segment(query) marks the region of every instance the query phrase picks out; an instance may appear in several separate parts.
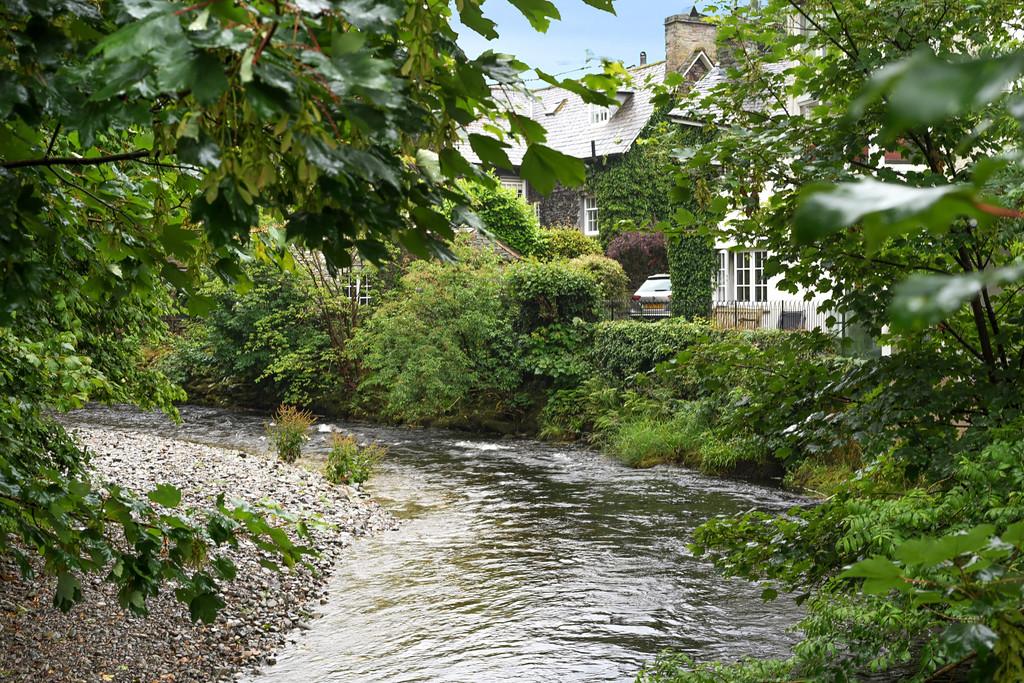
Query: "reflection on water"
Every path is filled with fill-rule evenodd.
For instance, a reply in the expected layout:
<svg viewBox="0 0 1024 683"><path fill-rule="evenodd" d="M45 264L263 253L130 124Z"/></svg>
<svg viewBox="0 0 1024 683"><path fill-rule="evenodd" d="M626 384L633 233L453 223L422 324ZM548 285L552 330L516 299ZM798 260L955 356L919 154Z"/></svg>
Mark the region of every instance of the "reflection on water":
<svg viewBox="0 0 1024 683"><path fill-rule="evenodd" d="M693 529L708 517L756 508L781 509L797 500L783 492L743 483L704 477L681 469L630 470L592 452L522 440L491 440L447 432L339 424L339 429L388 445L390 453L367 488L404 523L401 530L359 541L339 564L323 615L256 680L264 682L391 681L625 681L666 647L709 659L782 655L793 641L785 631L800 615L789 602L762 604L758 587L718 576L708 564L693 557L685 546ZM185 426L176 427L159 416L99 408L74 414L71 419L138 429L232 448L265 449L262 416L191 407L182 410ZM317 432L306 450L314 459L323 457L329 434Z"/></svg>

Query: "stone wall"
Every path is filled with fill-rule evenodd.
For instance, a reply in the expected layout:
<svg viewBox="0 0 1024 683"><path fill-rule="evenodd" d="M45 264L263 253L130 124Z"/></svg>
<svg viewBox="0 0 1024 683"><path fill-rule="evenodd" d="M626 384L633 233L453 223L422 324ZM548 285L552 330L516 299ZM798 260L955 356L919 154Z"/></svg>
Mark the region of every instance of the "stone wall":
<svg viewBox="0 0 1024 683"><path fill-rule="evenodd" d="M715 26L704 21L702 15L693 10L688 14L671 15L665 19L665 37L667 70L672 71L681 71L687 68L698 50L702 49L713 62L717 62L716 34L717 30Z"/></svg>
<svg viewBox="0 0 1024 683"><path fill-rule="evenodd" d="M529 198L531 202L539 202L539 216L541 225L545 227L558 226L580 226L581 203L583 194L582 190L568 188L558 185L550 194L545 197L536 192L531 186L529 190Z"/></svg>

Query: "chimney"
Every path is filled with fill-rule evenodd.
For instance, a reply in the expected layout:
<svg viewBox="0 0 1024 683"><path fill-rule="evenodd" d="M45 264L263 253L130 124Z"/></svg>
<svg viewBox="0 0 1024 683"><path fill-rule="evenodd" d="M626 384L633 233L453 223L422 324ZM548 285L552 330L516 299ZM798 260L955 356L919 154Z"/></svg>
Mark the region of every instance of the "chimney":
<svg viewBox="0 0 1024 683"><path fill-rule="evenodd" d="M640 54L639 66L643 66L647 64L647 55L646 51L642 51Z"/></svg>
<svg viewBox="0 0 1024 683"><path fill-rule="evenodd" d="M698 51L703 50L712 61L717 63L717 53L716 44L717 30L715 25L704 21L704 16L693 6L689 13L669 16L665 20L665 30L666 66L668 70L681 72L689 67Z"/></svg>

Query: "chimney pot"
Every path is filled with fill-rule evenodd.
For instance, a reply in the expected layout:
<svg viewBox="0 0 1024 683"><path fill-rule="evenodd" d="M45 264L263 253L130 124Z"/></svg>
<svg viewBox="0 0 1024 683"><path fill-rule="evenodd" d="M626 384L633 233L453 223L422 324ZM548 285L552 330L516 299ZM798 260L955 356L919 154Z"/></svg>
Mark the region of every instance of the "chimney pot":
<svg viewBox="0 0 1024 683"><path fill-rule="evenodd" d="M639 64L642 66L647 64L647 55L646 51L642 51L640 54L640 59Z"/></svg>

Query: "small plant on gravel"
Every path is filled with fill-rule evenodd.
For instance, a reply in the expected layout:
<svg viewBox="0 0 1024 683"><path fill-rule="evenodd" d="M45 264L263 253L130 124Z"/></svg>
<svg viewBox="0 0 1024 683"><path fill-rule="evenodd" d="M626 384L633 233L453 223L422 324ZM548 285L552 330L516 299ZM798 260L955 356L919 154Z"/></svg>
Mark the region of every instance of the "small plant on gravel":
<svg viewBox="0 0 1024 683"><path fill-rule="evenodd" d="M368 479L377 463L387 454L385 448L373 444L360 447L354 437L350 436L335 435L332 440L332 444L325 467L324 475L327 480L335 484L342 483L350 484L361 483Z"/></svg>
<svg viewBox="0 0 1024 683"><path fill-rule="evenodd" d="M267 434L274 445L281 460L285 462L291 463L298 459L301 453L302 444L308 439L307 432L316 420L310 412L301 410L293 406L281 405L273 417L273 421L267 425Z"/></svg>

